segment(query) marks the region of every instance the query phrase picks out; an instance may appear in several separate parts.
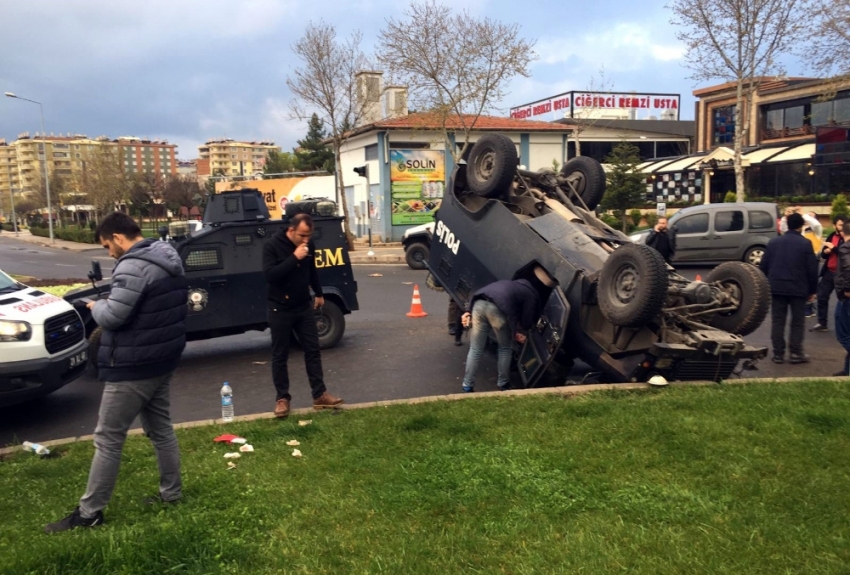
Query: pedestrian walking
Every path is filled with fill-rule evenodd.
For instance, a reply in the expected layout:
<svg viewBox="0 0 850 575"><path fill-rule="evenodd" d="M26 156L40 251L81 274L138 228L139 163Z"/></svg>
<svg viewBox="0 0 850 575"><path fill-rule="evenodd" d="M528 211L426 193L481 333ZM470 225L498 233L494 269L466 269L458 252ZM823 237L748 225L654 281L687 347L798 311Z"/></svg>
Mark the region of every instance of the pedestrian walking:
<svg viewBox="0 0 850 575"><path fill-rule="evenodd" d="M502 280L491 283L475 292L469 303L469 310L461 316L464 327L471 327L470 344L462 387L464 392L474 392L475 376L480 358L491 330L495 333L498 347L497 366L498 374L497 385L500 390L510 390L509 379L513 340L524 343L525 339L524 333L536 323L540 316L543 307L556 283L543 268L536 266L530 279Z"/></svg>
<svg viewBox="0 0 850 575"><path fill-rule="evenodd" d="M834 230L825 240L820 256L825 261L821 267L817 291L817 312L818 322L809 330L815 332L823 332L828 331L828 309L831 296L835 290L834 279L838 264L838 251L844 240L842 231L847 219L845 216L838 216L833 219Z"/></svg>
<svg viewBox="0 0 850 575"><path fill-rule="evenodd" d="M143 429L155 449L160 475L159 497L149 499L170 503L177 502L181 497L180 452L170 415L169 385L185 345L185 323L188 294L181 258L169 243L143 238L139 226L127 215L116 212L105 217L96 230L96 236L117 262L114 269L108 298L87 303L93 318L102 331L96 361L99 379L105 382L94 437L95 453L90 470L86 491L75 510L66 517L45 527L46 532L53 533L81 527L92 527L104 523L103 510L110 500L117 480L122 450L128 430L136 417L140 416Z"/></svg>
<svg viewBox="0 0 850 575"><path fill-rule="evenodd" d="M345 401L328 393L324 382L318 333L314 311L324 305L324 297L315 262L315 246L311 240L315 224L309 214L298 214L293 217L286 228L279 231L263 246L263 269L267 283L268 318L272 339L272 372L276 395L274 415L279 418L285 418L289 415L291 398L289 391L288 360L290 343L293 332L297 335L304 353L305 366L312 393L314 409L337 408ZM311 287L315 298L311 294Z"/></svg>
<svg viewBox="0 0 850 575"><path fill-rule="evenodd" d="M672 264L672 259L675 255L676 243L675 231L668 228L668 219L665 217L660 217L656 224L647 236L646 244L659 252L668 264Z"/></svg>
<svg viewBox="0 0 850 575"><path fill-rule="evenodd" d="M795 364L809 362L809 356L804 353L803 346L805 327L805 303L815 299L818 277L818 263L810 242L800 234L805 221L801 214L793 213L787 217L788 232L770 240L760 266L769 280L772 298L772 326L771 335L773 351L772 360L776 363L784 363L786 346L785 333L786 319L790 308L791 322L788 346L790 350L789 362Z"/></svg>
<svg viewBox="0 0 850 575"><path fill-rule="evenodd" d="M845 221L842 231L842 237L843 241L837 249L837 263L834 280L837 302L834 313L836 338L846 352L843 369L833 375L840 376L847 376L850 372L850 240L850 225Z"/></svg>

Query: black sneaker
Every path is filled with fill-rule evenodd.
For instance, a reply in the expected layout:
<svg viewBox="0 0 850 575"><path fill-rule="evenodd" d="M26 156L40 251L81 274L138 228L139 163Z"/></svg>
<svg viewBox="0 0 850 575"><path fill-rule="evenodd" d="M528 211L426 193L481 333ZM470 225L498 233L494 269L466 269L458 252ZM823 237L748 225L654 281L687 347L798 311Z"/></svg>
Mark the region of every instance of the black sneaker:
<svg viewBox="0 0 850 575"><path fill-rule="evenodd" d="M784 357L782 356L774 355L772 358L773 363L782 364L784 363Z"/></svg>
<svg viewBox="0 0 850 575"><path fill-rule="evenodd" d="M828 331L828 327L819 323L817 323L817 324L808 330L811 332L826 332Z"/></svg>
<svg viewBox="0 0 850 575"><path fill-rule="evenodd" d="M448 328L448 334L452 336L456 335L457 331L455 327L453 326L452 326Z"/></svg>
<svg viewBox="0 0 850 575"><path fill-rule="evenodd" d="M791 354L789 359L789 363L794 364L808 363L810 361L810 357L804 353L802 354Z"/></svg>
<svg viewBox="0 0 850 575"><path fill-rule="evenodd" d="M78 506L71 514L57 522L49 524L44 528L45 533L56 533L82 527L89 528L101 525L104 521L102 512L99 510L93 518L83 518L80 514L80 510Z"/></svg>
<svg viewBox="0 0 850 575"><path fill-rule="evenodd" d="M180 498L173 500L163 500L160 495L155 495L157 496L148 497L142 500L142 504L149 506L161 504L170 505L176 505L182 502Z"/></svg>

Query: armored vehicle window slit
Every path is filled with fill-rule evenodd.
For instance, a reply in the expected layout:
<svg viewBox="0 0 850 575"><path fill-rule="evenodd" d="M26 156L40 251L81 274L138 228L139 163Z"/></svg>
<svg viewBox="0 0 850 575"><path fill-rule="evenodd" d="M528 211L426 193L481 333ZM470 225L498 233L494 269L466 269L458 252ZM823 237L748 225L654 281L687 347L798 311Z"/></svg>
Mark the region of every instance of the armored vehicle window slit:
<svg viewBox="0 0 850 575"><path fill-rule="evenodd" d="M229 197L225 199L225 213L237 213L240 211L239 198L237 197Z"/></svg>
<svg viewBox="0 0 850 575"><path fill-rule="evenodd" d="M189 251L186 257L185 264L186 269L190 271L209 270L222 268L220 249L207 247Z"/></svg>
<svg viewBox="0 0 850 575"><path fill-rule="evenodd" d="M245 246L253 244L253 238L251 234L240 234L238 235L234 235L234 241L237 246Z"/></svg>

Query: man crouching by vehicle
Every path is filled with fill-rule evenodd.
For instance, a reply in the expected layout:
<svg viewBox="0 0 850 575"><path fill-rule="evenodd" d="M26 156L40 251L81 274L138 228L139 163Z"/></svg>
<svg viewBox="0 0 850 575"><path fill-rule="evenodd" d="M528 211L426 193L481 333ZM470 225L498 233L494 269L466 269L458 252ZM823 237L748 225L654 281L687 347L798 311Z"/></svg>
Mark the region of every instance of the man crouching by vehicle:
<svg viewBox="0 0 850 575"><path fill-rule="evenodd" d="M498 373L497 387L503 391L510 389L509 376L512 353L512 342L515 338L520 343L524 343L525 336L518 332L518 328L525 332L535 324L541 315L542 309L556 283L541 267L537 266L531 279L500 280L483 287L474 293L469 303L469 310L462 317L463 327L472 327L470 342L462 388L464 392L473 392L475 375L480 357L486 344L491 328L496 336L498 347L497 365Z"/></svg>
<svg viewBox="0 0 850 575"><path fill-rule="evenodd" d="M152 239L144 239L138 226L130 216L116 212L105 217L96 231L96 236L112 257L118 260L113 272L109 298L87 303L93 318L102 330L96 361L99 379L105 382L94 439L95 453L91 467L86 492L73 512L62 520L45 526L45 532L52 533L82 527L93 527L103 523L103 510L110 500L117 478L123 446L129 428L138 415L142 425L155 450L160 474L159 496L146 501L173 503L181 498L180 453L170 416L169 384L185 345L185 319L187 312L187 285L180 256L170 244Z"/></svg>

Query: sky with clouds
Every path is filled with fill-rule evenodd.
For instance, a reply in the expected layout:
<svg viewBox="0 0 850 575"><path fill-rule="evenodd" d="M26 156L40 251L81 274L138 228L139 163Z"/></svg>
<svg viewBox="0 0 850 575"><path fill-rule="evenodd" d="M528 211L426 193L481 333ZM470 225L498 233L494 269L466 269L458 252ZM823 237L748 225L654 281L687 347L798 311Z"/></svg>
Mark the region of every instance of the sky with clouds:
<svg viewBox="0 0 850 575"><path fill-rule="evenodd" d="M118 136L130 135L176 142L180 159L196 158L198 145L211 138L271 139L288 151L306 132L306 122L290 119L286 78L299 63L290 48L309 22L322 20L335 26L340 37L361 30L366 52L370 52L387 17L401 18L407 5L405 1L363 0L147 0L138 3L109 0L0 0L0 32L5 48L0 59L0 92L11 92L43 103L47 132ZM681 119L692 119L695 83L683 63L684 48L676 39L664 0L598 0L594 2L557 2L489 0L455 0L451 6L519 25L524 36L536 40L539 59L531 65L531 77L514 80L504 101L498 104L506 116L508 108L571 90L583 90L602 84L611 91L678 93L682 95ZM0 97L0 137L12 142L19 133L41 131L37 106Z"/></svg>

